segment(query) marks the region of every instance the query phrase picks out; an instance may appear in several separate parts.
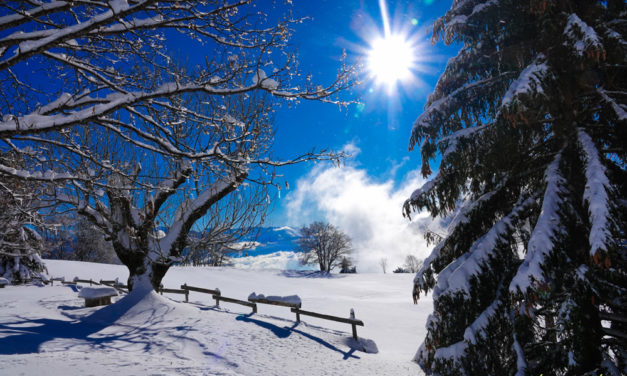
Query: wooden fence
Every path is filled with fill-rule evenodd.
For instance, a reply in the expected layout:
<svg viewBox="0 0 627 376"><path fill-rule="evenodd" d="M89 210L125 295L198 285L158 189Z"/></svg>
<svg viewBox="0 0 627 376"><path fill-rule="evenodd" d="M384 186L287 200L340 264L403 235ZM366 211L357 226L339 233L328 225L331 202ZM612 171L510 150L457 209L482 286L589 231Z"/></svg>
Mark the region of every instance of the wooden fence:
<svg viewBox="0 0 627 376"><path fill-rule="evenodd" d="M295 313L297 322L301 321L300 316L303 315L337 322L350 324L352 328L352 333L354 340L358 339L356 326L364 326L363 321L356 319L353 308L350 310L350 314L348 318L308 311L301 309L302 303L295 303L255 297L249 297L247 301L232 298L223 296L219 289L210 289L194 286L190 286L185 283L178 289L164 288L162 284L159 289L159 294L167 293L180 294L185 295L185 302L189 302L189 296L190 292L197 292L211 295L216 302L216 306L219 306L221 301L246 306L252 308L252 314L258 313L257 304L263 304L279 306L290 308L291 312ZM128 286L118 283L117 280L101 280L97 282L90 279L88 280L76 278L71 282L63 280L65 278L50 278L50 284L52 285L54 281L59 281L63 284L68 285L75 285L79 283L102 285L113 287L122 292L128 293Z"/></svg>

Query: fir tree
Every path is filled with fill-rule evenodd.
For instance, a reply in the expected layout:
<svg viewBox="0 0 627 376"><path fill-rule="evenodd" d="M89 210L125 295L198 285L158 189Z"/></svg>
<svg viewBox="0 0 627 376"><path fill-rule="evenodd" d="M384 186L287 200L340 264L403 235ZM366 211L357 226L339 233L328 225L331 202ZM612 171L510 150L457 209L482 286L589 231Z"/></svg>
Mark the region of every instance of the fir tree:
<svg viewBox="0 0 627 376"><path fill-rule="evenodd" d="M20 181L10 177L1 177L0 182L0 230L0 277L6 278L14 284L24 283L34 279L47 280L47 270L40 256L43 249L43 240L37 230L38 226L42 224L42 219L38 209L40 204L36 197L40 188L37 184L30 185L26 182ZM14 165L19 164L18 160L13 153L0 153L0 163Z"/></svg>
<svg viewBox="0 0 627 376"><path fill-rule="evenodd" d="M624 1L454 0L451 9L434 24L433 39L462 45L458 55L451 59L411 132L410 148L420 144L423 176L431 175L430 162L441 156L438 173L406 201L403 213L408 216L415 210L428 209L433 216L454 214L445 237L435 247L414 280L422 291L433 291L434 311L427 323L427 334L414 359L430 374L445 375L599 375L618 375L627 373L625 342L627 335L627 277L625 243L627 175L625 169L627 132L626 11Z"/></svg>

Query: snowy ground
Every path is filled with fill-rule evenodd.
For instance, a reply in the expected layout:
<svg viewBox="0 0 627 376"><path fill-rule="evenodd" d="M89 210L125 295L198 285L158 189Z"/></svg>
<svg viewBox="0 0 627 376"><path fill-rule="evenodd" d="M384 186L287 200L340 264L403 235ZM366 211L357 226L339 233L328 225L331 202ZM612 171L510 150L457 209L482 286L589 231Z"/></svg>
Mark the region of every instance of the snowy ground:
<svg viewBox="0 0 627 376"><path fill-rule="evenodd" d="M411 274L362 274L327 277L312 276L306 272L292 272L182 267L170 269L164 280L165 287L176 288L183 284L220 289L223 296L245 300L251 292L268 295L298 295L302 301L302 309L345 317L353 307L357 318L364 321L365 327L357 327L361 343L352 342L350 325L303 316L299 326L289 308L260 305L258 314L250 315L250 308L223 302L217 309L209 295L191 292L190 304L180 303L183 295L134 294L108 307L83 308L84 302L71 287L57 285L50 287L8 287L0 291L0 375L108 375L112 374L207 375L422 375L421 369L411 359L425 333L424 324L433 304L430 297L423 298L417 306L411 303ZM121 266L61 261L46 261L51 276L58 276L100 279L127 278L127 271ZM363 344L373 348L373 341L377 353L363 353Z"/></svg>

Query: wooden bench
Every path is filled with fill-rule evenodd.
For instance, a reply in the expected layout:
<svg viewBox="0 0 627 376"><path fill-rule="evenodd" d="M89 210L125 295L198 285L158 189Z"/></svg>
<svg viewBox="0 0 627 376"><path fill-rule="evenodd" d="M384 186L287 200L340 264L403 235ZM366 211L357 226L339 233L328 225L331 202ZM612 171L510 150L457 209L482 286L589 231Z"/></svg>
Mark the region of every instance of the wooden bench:
<svg viewBox="0 0 627 376"><path fill-rule="evenodd" d="M79 293L79 297L85 298L85 307L91 307L103 305L107 305L111 304L111 297L119 295L118 294L115 288L109 287L83 287Z"/></svg>

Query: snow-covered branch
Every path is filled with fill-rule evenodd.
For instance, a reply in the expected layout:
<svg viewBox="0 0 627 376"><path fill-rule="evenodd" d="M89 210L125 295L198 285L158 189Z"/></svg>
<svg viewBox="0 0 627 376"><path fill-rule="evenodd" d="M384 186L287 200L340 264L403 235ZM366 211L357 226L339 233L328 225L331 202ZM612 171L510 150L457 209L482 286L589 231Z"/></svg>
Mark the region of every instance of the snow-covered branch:
<svg viewBox="0 0 627 376"><path fill-rule="evenodd" d="M612 239L610 227L611 227L610 200L609 195L611 188L609 180L606 174L606 168L600 160L598 151L591 137L586 133L584 129L579 128L577 132L579 144L583 151L585 160L585 173L586 181L584 195L584 200L588 207L589 220L591 227L589 236L590 252L590 256L594 257L598 252L607 251Z"/></svg>
<svg viewBox="0 0 627 376"><path fill-rule="evenodd" d="M533 283L540 284L545 283L545 277L542 271L547 257L555 246L554 242L557 235L564 231L562 221L559 216L561 210L560 206L563 201L562 196L565 192L566 188L564 186L565 180L559 170L561 156L561 152L556 155L553 161L547 168L545 174L546 187L542 203L542 208L539 216L527 245L527 253L523 262L518 269L510 284L509 288L512 293L521 292L526 293L528 289L532 287Z"/></svg>

